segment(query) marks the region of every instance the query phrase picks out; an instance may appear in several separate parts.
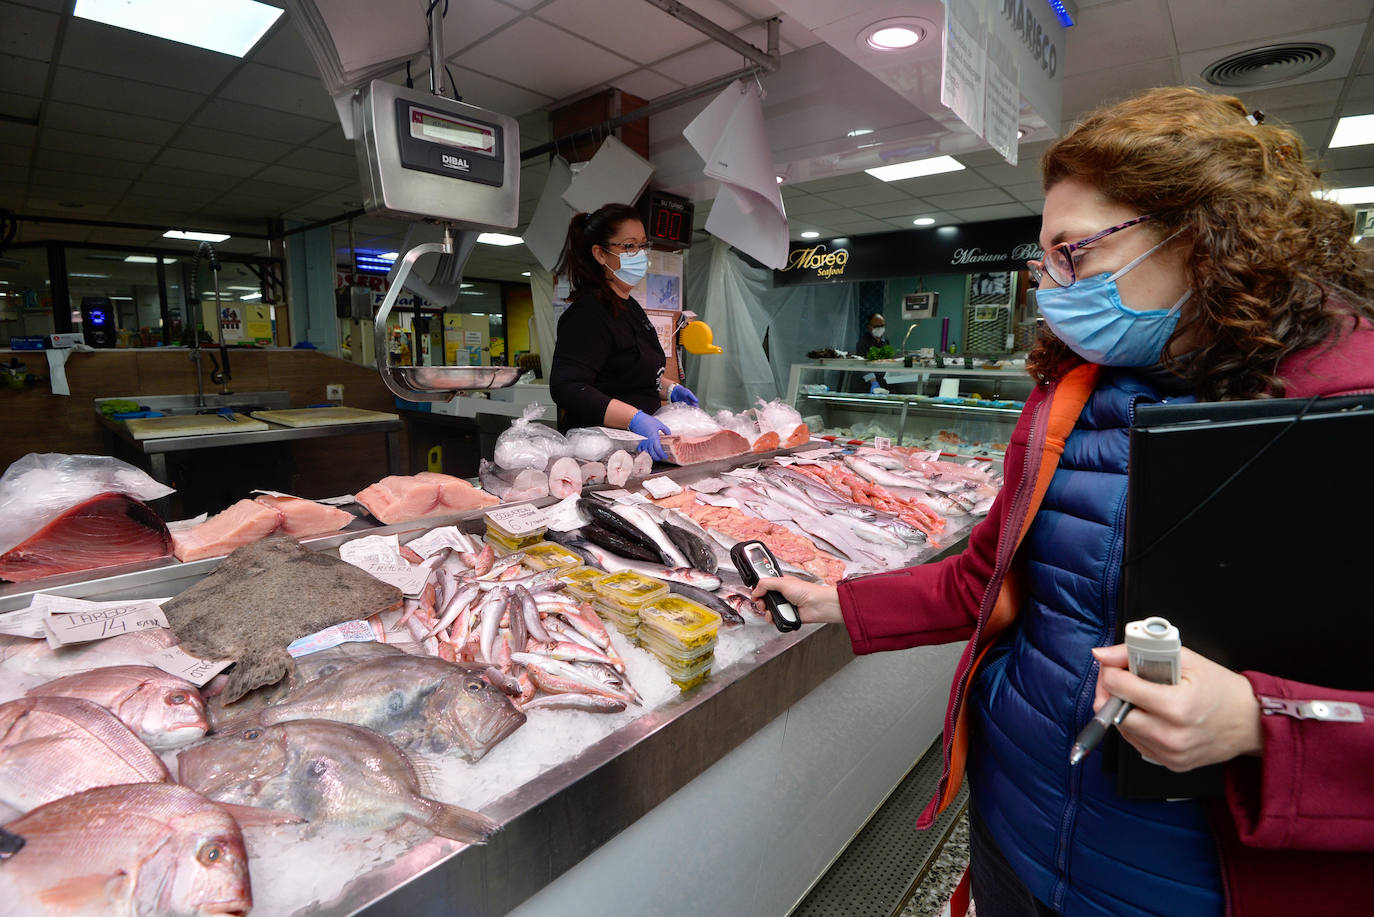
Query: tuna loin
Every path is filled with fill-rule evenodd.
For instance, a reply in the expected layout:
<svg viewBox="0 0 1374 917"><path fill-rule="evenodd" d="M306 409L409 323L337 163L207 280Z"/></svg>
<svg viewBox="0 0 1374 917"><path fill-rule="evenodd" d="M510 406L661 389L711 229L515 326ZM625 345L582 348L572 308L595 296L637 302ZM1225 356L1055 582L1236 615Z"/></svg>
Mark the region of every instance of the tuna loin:
<svg viewBox="0 0 1374 917"><path fill-rule="evenodd" d="M164 522L145 504L119 493L103 493L70 508L27 539L0 556L0 579L22 582L63 573L165 557L171 552L172 538Z"/></svg>
<svg viewBox="0 0 1374 917"><path fill-rule="evenodd" d="M660 437L661 443L671 462L680 465L686 465L738 455L750 452L749 442L741 435L732 431L723 431L702 436L666 435Z"/></svg>

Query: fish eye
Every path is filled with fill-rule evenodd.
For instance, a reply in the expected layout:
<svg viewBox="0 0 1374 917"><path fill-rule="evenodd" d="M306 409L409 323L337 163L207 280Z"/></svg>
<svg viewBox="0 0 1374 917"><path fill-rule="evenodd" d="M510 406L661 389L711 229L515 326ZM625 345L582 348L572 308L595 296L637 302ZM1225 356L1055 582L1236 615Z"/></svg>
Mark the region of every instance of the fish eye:
<svg viewBox="0 0 1374 917"><path fill-rule="evenodd" d="M249 729L243 733L242 737L247 740L254 740L260 737L262 731L258 729Z"/></svg>
<svg viewBox="0 0 1374 917"><path fill-rule="evenodd" d="M469 681L466 686L466 690L472 693L480 693L483 689L483 683L480 681Z"/></svg>
<svg viewBox="0 0 1374 917"><path fill-rule="evenodd" d="M187 703L189 697L183 692L179 692L168 697L168 703L171 705L181 705Z"/></svg>
<svg viewBox="0 0 1374 917"><path fill-rule="evenodd" d="M214 842L210 842L201 846L196 854L197 861L204 865L208 866L217 862L223 857L225 852L223 848L219 843Z"/></svg>

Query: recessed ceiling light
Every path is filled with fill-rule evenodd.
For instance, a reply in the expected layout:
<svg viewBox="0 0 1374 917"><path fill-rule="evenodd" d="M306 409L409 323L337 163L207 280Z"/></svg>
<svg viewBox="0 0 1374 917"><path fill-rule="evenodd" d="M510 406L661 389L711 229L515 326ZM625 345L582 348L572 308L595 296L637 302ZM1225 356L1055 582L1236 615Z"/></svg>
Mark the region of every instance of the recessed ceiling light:
<svg viewBox="0 0 1374 917"><path fill-rule="evenodd" d="M282 14L282 9L252 0L201 0L195 4L182 0L77 0L74 11L76 17L238 57L248 53Z"/></svg>
<svg viewBox="0 0 1374 917"><path fill-rule="evenodd" d="M507 234L487 232L479 235L477 241L482 243L499 246L511 246L524 243L522 237Z"/></svg>
<svg viewBox="0 0 1374 917"><path fill-rule="evenodd" d="M525 272L521 272L521 276L526 277L532 276L530 271L523 271Z"/></svg>
<svg viewBox="0 0 1374 917"><path fill-rule="evenodd" d="M240 301L250 301L261 300L262 295L261 292L250 293L239 297Z"/></svg>
<svg viewBox="0 0 1374 917"><path fill-rule="evenodd" d="M1017 133L1017 139L1023 139L1029 131L1025 128L1018 128Z"/></svg>
<svg viewBox="0 0 1374 917"><path fill-rule="evenodd" d="M892 26L876 30L867 36L866 41L868 45L876 50L901 50L912 46L919 42L924 35L914 29L902 26Z"/></svg>
<svg viewBox="0 0 1374 917"><path fill-rule="evenodd" d="M1330 143L1328 147L1333 148L1365 145L1374 143L1374 113L1365 115L1349 116L1340 118Z"/></svg>
<svg viewBox="0 0 1374 917"><path fill-rule="evenodd" d="M156 264L158 259L154 256L131 255L124 258L123 261L127 263L139 263ZM174 258L162 258L162 264L174 264L178 260Z"/></svg>
<svg viewBox="0 0 1374 917"><path fill-rule="evenodd" d="M933 218L929 217L923 217L914 219L913 223L918 226L925 226L932 225L937 221Z"/></svg>
<svg viewBox="0 0 1374 917"><path fill-rule="evenodd" d="M820 237L820 233L816 231L805 231L800 234L802 238L807 239L811 239Z"/></svg>
<svg viewBox="0 0 1374 917"><path fill-rule="evenodd" d="M962 170L966 167L947 155L866 169L864 171L876 178L886 182Z"/></svg>
<svg viewBox="0 0 1374 917"><path fill-rule="evenodd" d="M1374 203L1374 186L1360 186L1362 187L1339 188L1312 192L1314 197L1335 201L1340 204L1349 206L1359 204Z"/></svg>
<svg viewBox="0 0 1374 917"><path fill-rule="evenodd" d="M111 276L107 274L95 273L84 273L72 272L67 276L77 278L100 279L106 279Z"/></svg>
<svg viewBox="0 0 1374 917"><path fill-rule="evenodd" d="M857 128L847 132L847 137L858 137L873 133L873 129L865 128Z"/></svg>
<svg viewBox="0 0 1374 917"><path fill-rule="evenodd" d="M776 183L781 185L785 180L784 176L779 174L780 175L775 175Z"/></svg>
<svg viewBox="0 0 1374 917"><path fill-rule="evenodd" d="M164 238L217 243L225 241L232 237L228 234L191 231L169 230L162 234Z"/></svg>

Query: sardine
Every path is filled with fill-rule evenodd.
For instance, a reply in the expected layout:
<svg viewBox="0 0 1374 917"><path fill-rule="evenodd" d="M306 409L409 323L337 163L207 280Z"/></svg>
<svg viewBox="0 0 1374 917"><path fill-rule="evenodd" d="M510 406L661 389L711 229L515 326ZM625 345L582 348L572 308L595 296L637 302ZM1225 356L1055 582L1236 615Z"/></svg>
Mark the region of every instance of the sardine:
<svg viewBox="0 0 1374 917"><path fill-rule="evenodd" d="M436 658L407 655L401 658L379 658L346 668L331 678L319 680L291 693L285 700L264 710L259 718L266 725L301 719L324 719L366 727L386 736L405 750L456 754L474 762L521 725L525 718L502 691L483 678L484 665L461 665ZM499 622L501 605L483 612Z"/></svg>
<svg viewBox="0 0 1374 917"><path fill-rule="evenodd" d="M400 749L382 736L366 728L318 720L303 720L243 730L187 749L178 756L179 780L215 800L291 813L313 824L336 823L371 830L387 830L409 819L445 837L470 843L482 843L499 827L482 814L425 797L417 771Z"/></svg>
<svg viewBox="0 0 1374 917"><path fill-rule="evenodd" d="M170 783L146 783L97 788L64 797L33 810L5 827L25 839L24 847L0 865L0 895L7 917L53 917L57 915L92 914L132 917L139 915L246 915L252 907L247 855L240 826L228 811L188 787Z"/></svg>
<svg viewBox="0 0 1374 917"><path fill-rule="evenodd" d="M189 682L151 666L118 666L98 669L58 679L29 690L27 696L74 697L93 702L112 712L144 742L153 748L169 748L187 744L204 736L208 728L204 702L197 688Z"/></svg>
<svg viewBox="0 0 1374 917"><path fill-rule="evenodd" d="M516 585L514 593L519 602L519 616L523 619L527 633L538 641L545 643L550 642L550 637L543 626L538 608L533 595L523 586ZM524 639L517 639L516 646L524 646ZM517 616L512 612L512 621Z"/></svg>
<svg viewBox="0 0 1374 917"><path fill-rule="evenodd" d="M24 697L0 705L0 802L24 812L36 806L99 786L112 786L122 783L158 783L171 779L161 759L145 745L114 714L97 704L74 697Z"/></svg>

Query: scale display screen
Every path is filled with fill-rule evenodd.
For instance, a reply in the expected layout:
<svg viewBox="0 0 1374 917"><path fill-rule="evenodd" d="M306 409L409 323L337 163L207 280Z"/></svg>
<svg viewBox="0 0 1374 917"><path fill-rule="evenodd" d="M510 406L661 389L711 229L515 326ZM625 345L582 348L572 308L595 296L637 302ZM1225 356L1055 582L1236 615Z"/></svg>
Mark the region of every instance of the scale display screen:
<svg viewBox="0 0 1374 917"><path fill-rule="evenodd" d="M495 130L490 127L441 115L418 108L412 108L410 112L410 133L413 138L492 156L496 146Z"/></svg>

